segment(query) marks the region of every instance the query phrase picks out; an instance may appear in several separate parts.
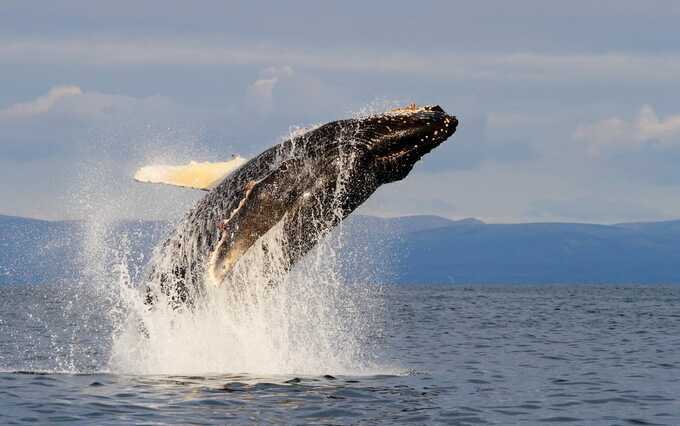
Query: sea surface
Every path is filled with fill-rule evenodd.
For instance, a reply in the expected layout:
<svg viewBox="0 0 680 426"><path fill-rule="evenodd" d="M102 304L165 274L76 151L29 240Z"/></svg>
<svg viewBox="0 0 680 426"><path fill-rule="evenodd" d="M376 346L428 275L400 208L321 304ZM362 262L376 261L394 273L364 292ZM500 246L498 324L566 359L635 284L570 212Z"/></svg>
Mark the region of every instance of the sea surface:
<svg viewBox="0 0 680 426"><path fill-rule="evenodd" d="M680 425L680 286L505 286L385 287L382 331L376 335L379 361L387 373L338 374L333 368L311 375L287 371L265 375L231 371L192 375L125 374L107 369L112 330L103 312L98 320L96 305L81 311L81 307L93 303L87 294L75 296L59 286L0 286L0 424L48 423L89 424L388 424L399 423L469 425L560 424L589 425Z"/></svg>

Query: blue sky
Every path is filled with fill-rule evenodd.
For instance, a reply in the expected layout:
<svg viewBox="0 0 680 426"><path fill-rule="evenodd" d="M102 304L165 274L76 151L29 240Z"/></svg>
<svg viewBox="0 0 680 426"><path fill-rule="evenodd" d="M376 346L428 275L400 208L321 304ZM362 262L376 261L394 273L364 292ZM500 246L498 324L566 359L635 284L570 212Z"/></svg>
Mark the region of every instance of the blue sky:
<svg viewBox="0 0 680 426"><path fill-rule="evenodd" d="M280 140L294 128L410 102L439 104L460 119L459 131L449 142L425 158L405 181L384 187L361 209L365 213L384 215L437 214L453 218L474 216L491 222L560 221L608 222L680 218L680 30L680 2L662 1L373 2L165 2L9 1L0 4L0 213L59 219L83 217L90 208L108 206L112 217L172 217L182 213L198 195L191 191L135 185L130 178L136 168L147 163L226 159L234 152L249 157Z"/></svg>

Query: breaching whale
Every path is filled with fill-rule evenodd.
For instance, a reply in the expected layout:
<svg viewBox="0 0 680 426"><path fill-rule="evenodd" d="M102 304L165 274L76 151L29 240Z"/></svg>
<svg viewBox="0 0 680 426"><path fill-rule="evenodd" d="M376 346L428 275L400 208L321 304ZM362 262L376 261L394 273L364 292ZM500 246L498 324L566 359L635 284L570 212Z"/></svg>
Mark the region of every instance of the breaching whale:
<svg viewBox="0 0 680 426"><path fill-rule="evenodd" d="M323 236L371 196L381 185L405 178L419 159L455 133L458 121L437 105L420 107L413 105L366 117L340 120L322 125L290 138L247 161L239 156L222 163L192 163L182 166L146 166L134 175L137 181L169 184L209 191L186 215L169 237L157 249L148 271L147 303L154 303L162 293L174 304L192 303L206 285L220 285L227 280L238 261L264 234L278 224L282 227L283 264L289 269L308 252Z"/></svg>

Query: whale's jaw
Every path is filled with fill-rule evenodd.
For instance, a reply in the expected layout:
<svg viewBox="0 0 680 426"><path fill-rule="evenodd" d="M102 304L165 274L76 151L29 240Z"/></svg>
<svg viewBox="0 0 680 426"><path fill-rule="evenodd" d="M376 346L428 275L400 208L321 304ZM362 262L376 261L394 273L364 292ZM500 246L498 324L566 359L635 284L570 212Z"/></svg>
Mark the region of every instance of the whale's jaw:
<svg viewBox="0 0 680 426"><path fill-rule="evenodd" d="M385 113L375 124L375 120L368 124L375 126L378 133L382 130L383 135L374 142L372 150L375 154L375 166L382 184L400 180L406 177L417 161L449 138L456 130L458 123L457 117L446 114L439 105L418 108L416 107L400 109Z"/></svg>

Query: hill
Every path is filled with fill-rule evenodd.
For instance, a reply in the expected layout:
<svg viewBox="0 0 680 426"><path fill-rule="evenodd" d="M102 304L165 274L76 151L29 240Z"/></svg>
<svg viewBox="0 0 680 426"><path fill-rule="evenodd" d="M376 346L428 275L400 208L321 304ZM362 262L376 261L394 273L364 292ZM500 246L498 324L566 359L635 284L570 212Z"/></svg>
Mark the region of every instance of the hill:
<svg viewBox="0 0 680 426"><path fill-rule="evenodd" d="M399 282L418 283L585 283L593 284L602 283L680 283L680 221L663 223L604 225L553 223L516 224L512 225L479 224L465 227L454 226L408 233L400 247L403 257L396 267L395 275Z"/></svg>
<svg viewBox="0 0 680 426"><path fill-rule="evenodd" d="M398 283L486 283L491 284L514 283L601 283L624 284L680 283L680 221L629 223L610 225L563 223L487 224L475 219L455 221L435 216L414 216L390 218L353 215L344 223L340 249L341 271L348 279L376 279ZM0 215L0 283L30 283L74 279L82 268L82 251L98 249L87 244L93 231L77 221L46 221ZM116 238L121 235L129 236L129 257L142 264L167 227L167 223L148 221L119 222L103 232L103 238Z"/></svg>

